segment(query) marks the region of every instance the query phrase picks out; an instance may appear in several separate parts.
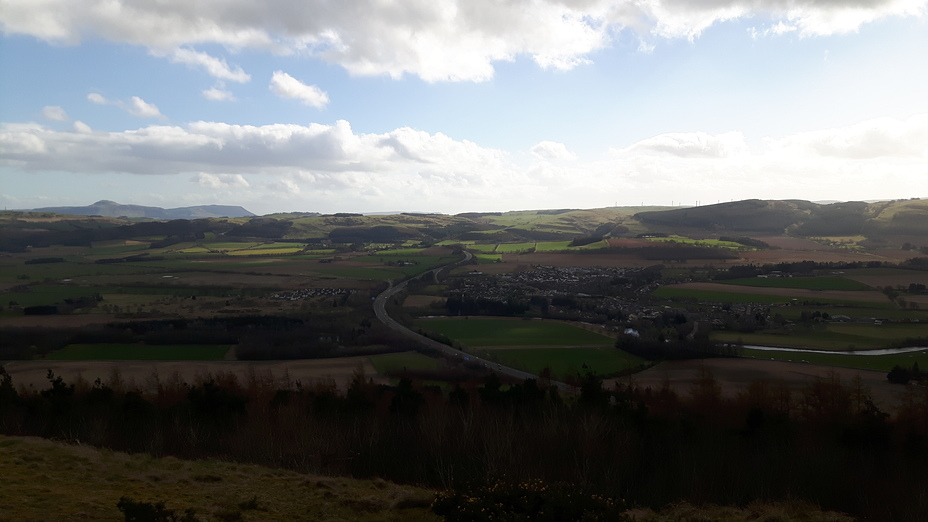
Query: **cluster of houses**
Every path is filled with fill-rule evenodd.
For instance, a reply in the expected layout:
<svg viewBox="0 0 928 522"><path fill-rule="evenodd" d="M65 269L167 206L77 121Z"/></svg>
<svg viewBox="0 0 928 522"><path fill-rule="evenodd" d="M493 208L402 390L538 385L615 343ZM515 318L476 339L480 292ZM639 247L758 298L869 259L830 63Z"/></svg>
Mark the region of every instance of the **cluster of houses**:
<svg viewBox="0 0 928 522"><path fill-rule="evenodd" d="M274 293L271 298L292 301L297 301L322 296L337 296L354 293L356 290L343 289L337 288L308 288L296 290L279 292Z"/></svg>

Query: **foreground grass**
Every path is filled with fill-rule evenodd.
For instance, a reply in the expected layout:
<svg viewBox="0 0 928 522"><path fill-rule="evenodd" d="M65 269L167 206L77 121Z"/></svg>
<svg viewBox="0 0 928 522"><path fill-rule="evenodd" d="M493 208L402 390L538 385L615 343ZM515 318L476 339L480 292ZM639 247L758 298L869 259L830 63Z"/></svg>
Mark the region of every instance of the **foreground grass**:
<svg viewBox="0 0 928 522"><path fill-rule="evenodd" d="M398 485L378 479L362 480L316 476L258 466L208 460L191 461L128 454L32 438L0 436L0 476L4 477L0 498L0 521L95 520L116 521L125 519L115 505L123 495L139 502L165 502L166 508L181 513L192 508L200 520L438 521L429 508L435 492L426 489Z"/></svg>
<svg viewBox="0 0 928 522"><path fill-rule="evenodd" d="M317 476L257 466L207 460L191 461L128 454L36 438L0 436L0 475L5 479L0 493L0 521L98 520L103 521L120 521L125 519L116 506L122 496L138 502L165 503L165 508L180 514L192 508L198 520L243 521L273 520L378 521L440 521L429 509L435 492L427 489L399 485L379 479L363 480ZM632 509L625 513L630 520L638 522L661 522L706 520L731 522L743 520L825 522L849 522L855 519L841 513L821 511L818 506L800 502L751 503L745 507L675 504L656 512L646 509Z"/></svg>
<svg viewBox="0 0 928 522"><path fill-rule="evenodd" d="M647 510L632 510L627 513L633 522L692 522L696 521L729 522L755 521L760 522L854 522L854 518L842 513L831 511L823 511L817 506L802 502L790 502L761 503L755 502L743 507L709 505L697 506L687 503L674 504L658 512Z"/></svg>

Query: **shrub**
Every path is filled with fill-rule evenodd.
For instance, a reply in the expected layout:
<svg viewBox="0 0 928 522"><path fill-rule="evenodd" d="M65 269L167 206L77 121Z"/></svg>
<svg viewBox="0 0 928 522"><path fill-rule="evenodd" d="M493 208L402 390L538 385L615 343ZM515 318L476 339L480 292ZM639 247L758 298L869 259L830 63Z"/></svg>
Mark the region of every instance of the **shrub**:
<svg viewBox="0 0 928 522"><path fill-rule="evenodd" d="M164 502L153 503L136 501L125 496L120 498L117 507L124 514L126 522L194 522L197 520L194 509L187 509L183 515L177 515L174 510L167 509Z"/></svg>
<svg viewBox="0 0 928 522"><path fill-rule="evenodd" d="M582 521L586 522L601 521L623 521L628 520L624 513L625 507L623 501L581 491L576 485L563 483L549 484L537 479L517 482L506 479L499 479L457 491L453 490L439 493L432 505L432 511L448 522L461 522L500 521L513 522L544 521L559 522Z"/></svg>

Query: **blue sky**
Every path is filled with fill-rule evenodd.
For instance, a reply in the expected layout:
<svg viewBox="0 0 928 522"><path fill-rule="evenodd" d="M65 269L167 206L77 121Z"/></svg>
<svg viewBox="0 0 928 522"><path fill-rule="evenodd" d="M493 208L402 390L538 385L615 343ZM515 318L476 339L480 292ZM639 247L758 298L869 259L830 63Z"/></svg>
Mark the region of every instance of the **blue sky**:
<svg viewBox="0 0 928 522"><path fill-rule="evenodd" d="M823 0L667 0L373 1L233 0L148 2L59 0L0 0L0 204L9 209L88 204L100 199L164 207L236 203L258 213L289 211L465 211L651 204L690 204L751 198L828 200L891 199L928 195L928 0L862 0L853 4Z"/></svg>

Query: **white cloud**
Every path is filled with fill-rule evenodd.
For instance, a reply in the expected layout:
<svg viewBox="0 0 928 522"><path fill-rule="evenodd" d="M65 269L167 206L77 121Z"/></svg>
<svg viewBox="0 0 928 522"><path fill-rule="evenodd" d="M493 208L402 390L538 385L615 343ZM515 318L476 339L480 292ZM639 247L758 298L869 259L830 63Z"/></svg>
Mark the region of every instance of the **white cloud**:
<svg viewBox="0 0 928 522"><path fill-rule="evenodd" d="M49 120L56 121L68 121L68 116L66 112L62 107L58 106L45 106L42 111L43 117Z"/></svg>
<svg viewBox="0 0 928 522"><path fill-rule="evenodd" d="M83 122L78 120L74 122L73 127L75 132L82 134L91 134L93 131L91 127Z"/></svg>
<svg viewBox="0 0 928 522"><path fill-rule="evenodd" d="M89 93L87 96L87 100L93 103L101 105L109 104L110 103L106 98L101 95L97 93Z"/></svg>
<svg viewBox="0 0 928 522"><path fill-rule="evenodd" d="M303 104L317 108L323 108L329 101L328 95L323 91L314 85L306 85L284 72L279 70L274 72L268 88L280 97L300 100Z"/></svg>
<svg viewBox="0 0 928 522"><path fill-rule="evenodd" d="M796 156L816 156L855 159L871 159L892 157L901 158L928 158L928 114L914 115L906 120L882 118L865 121L851 126L800 133L780 138L767 139L767 143L773 151Z"/></svg>
<svg viewBox="0 0 928 522"><path fill-rule="evenodd" d="M227 64L225 60L214 57L206 53L196 51L186 48L178 48L173 51L170 56L171 62L180 63L204 69L207 73L216 78L241 83L249 82L252 77L241 68L237 66L232 68Z"/></svg>
<svg viewBox="0 0 928 522"><path fill-rule="evenodd" d="M225 189L246 188L250 187L250 183L240 174L213 174L200 172L196 174L191 180L201 186L210 189Z"/></svg>
<svg viewBox="0 0 928 522"><path fill-rule="evenodd" d="M128 102L119 100L111 100L97 93L91 93L87 95L87 99L93 103L101 105L114 105L137 117L154 118L164 118L157 106L148 102L137 96L132 96Z"/></svg>
<svg viewBox="0 0 928 522"><path fill-rule="evenodd" d="M649 153L664 154L682 157L725 157L741 155L747 153L747 147L743 135L739 132L732 132L715 135L701 132L691 133L669 133L660 135L640 141L624 149L619 153Z"/></svg>
<svg viewBox="0 0 928 522"><path fill-rule="evenodd" d="M247 81L246 72L188 46L217 44L233 50L249 48L278 53L309 54L340 65L354 74L400 76L411 73L429 81L485 81L493 76L494 63L526 55L544 68L569 69L588 61L591 54L610 45L616 34L628 30L640 37L643 51L653 47L652 38L694 38L713 25L729 20L752 18L760 27L754 34L772 36L794 32L806 36L854 32L863 25L891 16L926 16L928 0L594 0L525 0L513 3L493 0L446 0L387 2L371 0L351 2L281 1L268 6L263 0L239 0L218 5L212 1L164 0L157 2L54 0L2 0L0 26L5 34L28 34L49 41L76 43L87 36L144 46L156 54L202 68L220 80Z"/></svg>
<svg viewBox="0 0 928 522"><path fill-rule="evenodd" d="M548 160L564 160L575 159L576 155L572 152L562 143L550 141L543 141L538 143L531 148L531 152L540 158Z"/></svg>
<svg viewBox="0 0 928 522"><path fill-rule="evenodd" d="M355 172L370 175L406 169L439 177L475 179L480 176L474 169L486 168L497 171L507 161L505 153L466 141L456 141L441 133L435 134L404 128L381 134L355 134L347 121L338 121L334 125L312 124L306 126L279 124L260 126L233 125L219 122L193 122L183 127L158 125L120 132L97 132L92 135L58 131L38 125L5 125L1 144L5 147L1 161L22 161L27 171L120 172L135 174L172 174L188 172L215 174L308 173L312 175Z"/></svg>
<svg viewBox="0 0 928 522"><path fill-rule="evenodd" d="M217 87L214 87L203 91L202 92L203 97L209 100L216 101L234 101L235 99L234 95L230 91L222 89Z"/></svg>
<svg viewBox="0 0 928 522"><path fill-rule="evenodd" d="M153 104L147 102L137 96L133 96L128 103L122 106L131 114L138 117L158 118L163 117L159 109Z"/></svg>

